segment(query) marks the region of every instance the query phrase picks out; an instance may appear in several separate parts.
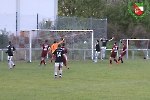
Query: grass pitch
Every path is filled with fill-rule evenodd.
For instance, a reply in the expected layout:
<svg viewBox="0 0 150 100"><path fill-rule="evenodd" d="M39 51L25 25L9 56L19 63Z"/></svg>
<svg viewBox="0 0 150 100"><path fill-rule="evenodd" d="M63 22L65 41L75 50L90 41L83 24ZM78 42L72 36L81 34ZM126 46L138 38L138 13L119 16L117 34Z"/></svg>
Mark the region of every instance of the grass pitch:
<svg viewBox="0 0 150 100"><path fill-rule="evenodd" d="M38 67L39 61L34 62L30 63L22 62L17 62L15 68L11 70L8 67L7 62L0 62L0 100L150 100L150 61L148 60L125 60L124 64L116 65L113 61L113 65L111 68L109 65L109 60L99 61L98 63L94 63L90 60L85 61L71 61L67 64L69 64L70 70L63 67L63 78L54 79L54 63L47 62L47 67L40 66L42 67Z"/></svg>

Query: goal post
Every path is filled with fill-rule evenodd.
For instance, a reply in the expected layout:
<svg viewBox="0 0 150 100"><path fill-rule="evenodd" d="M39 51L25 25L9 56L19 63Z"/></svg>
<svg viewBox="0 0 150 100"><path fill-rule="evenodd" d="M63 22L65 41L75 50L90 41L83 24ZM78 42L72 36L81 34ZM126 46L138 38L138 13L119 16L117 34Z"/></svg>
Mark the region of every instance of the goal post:
<svg viewBox="0 0 150 100"><path fill-rule="evenodd" d="M126 53L126 57L128 60L130 56L132 59L139 58L149 59L149 46L150 44L149 43L150 39L121 39L119 45L119 49L122 49L121 44L124 43L125 43L127 48Z"/></svg>
<svg viewBox="0 0 150 100"><path fill-rule="evenodd" d="M33 57L35 53L34 54L33 49L39 49L41 44L46 40L49 40L50 45L52 45L52 44L55 39L58 43L62 38L65 38L66 47L70 50L69 55L70 59L75 59L80 60L80 57L81 59L83 55L83 59L84 59L88 58L93 59L94 55L94 48L93 44L94 40L94 34L93 30L57 30L41 29L34 29L30 31L29 39L30 43L29 48L30 53L29 54L29 62L32 62Z"/></svg>

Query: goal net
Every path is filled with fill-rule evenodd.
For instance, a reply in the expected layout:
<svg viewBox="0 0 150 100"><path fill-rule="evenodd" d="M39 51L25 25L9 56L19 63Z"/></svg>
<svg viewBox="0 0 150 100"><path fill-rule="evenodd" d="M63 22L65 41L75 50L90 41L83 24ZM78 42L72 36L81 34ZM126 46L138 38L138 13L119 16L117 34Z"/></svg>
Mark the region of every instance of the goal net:
<svg viewBox="0 0 150 100"><path fill-rule="evenodd" d="M68 49L69 51L67 55L69 60L78 60L89 59L93 59L93 30L53 30L41 29L37 29L35 30L31 30L30 33L30 63L32 60L36 60L40 59L41 51L41 44L43 44L45 40L48 40L50 45L52 45L54 41L54 40L58 42L62 40L62 38L65 38L65 45ZM46 57L49 58L47 57L52 56L50 55Z"/></svg>
<svg viewBox="0 0 150 100"><path fill-rule="evenodd" d="M127 59L149 59L149 48L150 44L149 43L150 39L121 39L120 42L119 47L120 51L122 48L122 44L125 43L127 47L126 56Z"/></svg>

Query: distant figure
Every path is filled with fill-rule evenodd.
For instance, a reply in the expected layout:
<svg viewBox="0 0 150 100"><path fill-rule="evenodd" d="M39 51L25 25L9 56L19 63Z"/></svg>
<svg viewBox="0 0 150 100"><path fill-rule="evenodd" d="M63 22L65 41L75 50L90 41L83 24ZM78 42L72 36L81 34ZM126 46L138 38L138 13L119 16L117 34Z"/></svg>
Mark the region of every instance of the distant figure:
<svg viewBox="0 0 150 100"><path fill-rule="evenodd" d="M116 57L118 50L118 46L116 44L116 42L115 42L112 48L112 50L110 56L110 66L112 66L112 61L113 59L116 63L117 65L118 63L118 62L116 58Z"/></svg>
<svg viewBox="0 0 150 100"><path fill-rule="evenodd" d="M6 52L8 55L7 59L8 61L8 65L10 69L14 68L15 66L14 62L12 60L14 53L14 52L16 49L15 48L11 43L11 41L9 41L9 45L7 47L7 51Z"/></svg>
<svg viewBox="0 0 150 100"><path fill-rule="evenodd" d="M107 43L108 42L113 40L114 38L113 36L111 39L107 39L104 37L99 40L102 42L101 51L101 59L103 60L105 58L105 54Z"/></svg>
<svg viewBox="0 0 150 100"><path fill-rule="evenodd" d="M67 57L68 49L65 47L65 43L62 43L61 49L64 50L63 64L69 69L69 67L67 65L68 60Z"/></svg>
<svg viewBox="0 0 150 100"><path fill-rule="evenodd" d="M59 77L62 78L62 72L63 60L63 56L65 58L64 50L62 48L61 50L61 45L59 44L57 49L53 52L53 56L55 56L56 57L55 62L55 68L54 73L54 77L57 78L57 73L60 66L59 74Z"/></svg>
<svg viewBox="0 0 150 100"><path fill-rule="evenodd" d="M39 66L41 66L43 62L44 66L46 66L45 56L46 58L47 54L48 50L49 52L50 46L48 43L48 40L45 40L45 43L42 44L42 48L41 59Z"/></svg>
<svg viewBox="0 0 150 100"><path fill-rule="evenodd" d="M97 62L98 61L98 57L100 53L101 47L100 49L99 40L96 40L95 46L96 50L95 53L95 57L94 62Z"/></svg>
<svg viewBox="0 0 150 100"><path fill-rule="evenodd" d="M120 59L122 64L123 63L123 59L122 58L125 54L126 56L126 48L127 48L125 43L123 43L122 51L121 52L118 59L118 63L120 63Z"/></svg>

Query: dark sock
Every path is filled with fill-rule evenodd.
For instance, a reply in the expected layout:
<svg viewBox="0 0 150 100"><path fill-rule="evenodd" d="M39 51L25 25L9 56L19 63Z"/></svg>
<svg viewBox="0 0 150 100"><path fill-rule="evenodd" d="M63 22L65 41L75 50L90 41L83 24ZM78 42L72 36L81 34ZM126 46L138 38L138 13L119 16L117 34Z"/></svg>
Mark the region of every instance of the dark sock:
<svg viewBox="0 0 150 100"><path fill-rule="evenodd" d="M119 62L121 59L121 57L119 57L118 60Z"/></svg>
<svg viewBox="0 0 150 100"><path fill-rule="evenodd" d="M123 64L123 59L121 57L121 61Z"/></svg>
<svg viewBox="0 0 150 100"><path fill-rule="evenodd" d="M112 64L112 60L110 60L110 64Z"/></svg>
<svg viewBox="0 0 150 100"><path fill-rule="evenodd" d="M43 60L44 66L46 64L45 60Z"/></svg>
<svg viewBox="0 0 150 100"><path fill-rule="evenodd" d="M117 61L114 57L114 60L117 64Z"/></svg>
<svg viewBox="0 0 150 100"><path fill-rule="evenodd" d="M41 59L40 65L41 65L43 61Z"/></svg>

